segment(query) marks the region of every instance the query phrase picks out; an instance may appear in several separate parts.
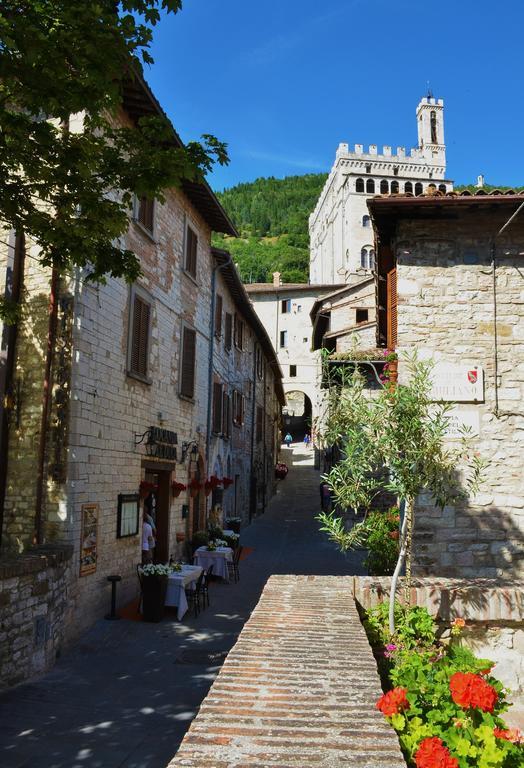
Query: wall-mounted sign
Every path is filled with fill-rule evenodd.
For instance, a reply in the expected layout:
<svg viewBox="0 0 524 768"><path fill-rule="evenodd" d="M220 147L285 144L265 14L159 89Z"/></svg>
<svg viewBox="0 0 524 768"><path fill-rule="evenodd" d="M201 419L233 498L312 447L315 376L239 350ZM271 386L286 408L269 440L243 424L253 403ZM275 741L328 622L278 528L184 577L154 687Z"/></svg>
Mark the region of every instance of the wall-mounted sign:
<svg viewBox="0 0 524 768"><path fill-rule="evenodd" d="M484 379L482 366L476 365L462 365L439 361L435 365L432 371L432 377L433 383L430 394L431 399L435 401L460 402L484 402Z"/></svg>
<svg viewBox="0 0 524 768"><path fill-rule="evenodd" d="M80 560L80 569L79 574L81 577L95 572L97 565L97 537L98 515L99 509L98 504L84 504L81 508L81 537Z"/></svg>
<svg viewBox="0 0 524 768"><path fill-rule="evenodd" d="M135 434L135 446L139 445L145 441L146 452L147 456L155 458L173 461L177 461L177 451L176 446L178 442L177 437L177 433L155 426L151 426L142 434Z"/></svg>
<svg viewBox="0 0 524 768"><path fill-rule="evenodd" d="M448 415L449 421L449 425L445 435L449 438L476 437L480 432L480 413L478 409L456 407L452 409Z"/></svg>
<svg viewBox="0 0 524 768"><path fill-rule="evenodd" d="M118 494L118 500L117 523L117 538L120 538L137 535L139 528L139 493L134 494Z"/></svg>

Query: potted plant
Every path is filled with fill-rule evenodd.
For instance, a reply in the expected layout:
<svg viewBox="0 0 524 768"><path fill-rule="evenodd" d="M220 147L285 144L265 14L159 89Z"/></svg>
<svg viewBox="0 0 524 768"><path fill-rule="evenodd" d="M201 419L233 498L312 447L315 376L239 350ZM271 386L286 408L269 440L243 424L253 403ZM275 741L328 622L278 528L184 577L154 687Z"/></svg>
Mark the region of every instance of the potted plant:
<svg viewBox="0 0 524 768"><path fill-rule="evenodd" d="M238 546L240 537L238 533L231 533L233 534L225 535L224 533L223 537L226 542L227 546L231 548L232 549L236 549Z"/></svg>
<svg viewBox="0 0 524 768"><path fill-rule="evenodd" d="M168 577L172 570L170 566L161 564L154 564L150 563L139 567L139 571L141 583L143 611L143 620L150 622L157 622L161 621L164 615L164 606L166 594Z"/></svg>
<svg viewBox="0 0 524 768"><path fill-rule="evenodd" d="M150 492L155 491L159 488L153 483L144 480L140 482L139 489L139 493L141 498L147 498Z"/></svg>
<svg viewBox="0 0 524 768"><path fill-rule="evenodd" d="M240 517L230 517L226 519L226 528L233 531L238 534L240 533L241 519Z"/></svg>
<svg viewBox="0 0 524 768"><path fill-rule="evenodd" d="M176 481L173 481L171 486L172 492L173 497L176 498L180 495L181 492L186 490L187 486L186 485L175 480Z"/></svg>
<svg viewBox="0 0 524 768"><path fill-rule="evenodd" d="M210 537L207 531L200 530L194 533L191 544L194 551L201 546L207 546Z"/></svg>
<svg viewBox="0 0 524 768"><path fill-rule="evenodd" d="M230 486L234 483L232 482L234 482L232 478L228 477L224 477L223 479L222 477L222 483L225 491Z"/></svg>

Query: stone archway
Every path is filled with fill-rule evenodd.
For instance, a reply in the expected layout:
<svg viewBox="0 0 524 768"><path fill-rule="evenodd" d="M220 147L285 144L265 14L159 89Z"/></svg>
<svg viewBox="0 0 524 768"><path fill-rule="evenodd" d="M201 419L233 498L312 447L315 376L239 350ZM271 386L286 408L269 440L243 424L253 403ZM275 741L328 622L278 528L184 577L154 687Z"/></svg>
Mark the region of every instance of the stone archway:
<svg viewBox="0 0 524 768"><path fill-rule="evenodd" d="M312 401L308 394L300 390L293 390L286 393L286 405L283 409L283 431L285 435L288 431L292 436L294 441L298 441L303 439L306 433L311 433L313 413Z"/></svg>

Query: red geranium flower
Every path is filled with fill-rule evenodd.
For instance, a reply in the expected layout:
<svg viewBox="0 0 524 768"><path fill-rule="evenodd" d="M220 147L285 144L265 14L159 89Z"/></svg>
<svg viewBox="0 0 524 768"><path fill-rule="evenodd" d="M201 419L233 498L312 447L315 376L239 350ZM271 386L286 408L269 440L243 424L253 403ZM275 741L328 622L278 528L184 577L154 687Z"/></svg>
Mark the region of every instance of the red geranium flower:
<svg viewBox="0 0 524 768"><path fill-rule="evenodd" d="M459 768L458 760L450 755L449 751L440 738L436 737L429 737L422 740L415 755L415 763L417 768Z"/></svg>
<svg viewBox="0 0 524 768"><path fill-rule="evenodd" d="M385 716L391 716L397 714L401 711L409 708L410 704L406 697L407 689L397 687L386 693L377 701L376 706Z"/></svg>
<svg viewBox="0 0 524 768"><path fill-rule="evenodd" d="M518 728L505 730L500 728L494 728L493 733L495 737L504 740L508 741L515 744L520 744L523 740L523 736L521 732Z"/></svg>
<svg viewBox="0 0 524 768"><path fill-rule="evenodd" d="M389 536L391 539L398 540L399 538L399 530L389 531Z"/></svg>
<svg viewBox="0 0 524 768"><path fill-rule="evenodd" d="M456 672L458 673L453 674L450 680L449 686L452 698L455 703L464 708L478 708L485 712L493 712L494 707L498 699L498 695L495 689L481 677L477 674Z"/></svg>

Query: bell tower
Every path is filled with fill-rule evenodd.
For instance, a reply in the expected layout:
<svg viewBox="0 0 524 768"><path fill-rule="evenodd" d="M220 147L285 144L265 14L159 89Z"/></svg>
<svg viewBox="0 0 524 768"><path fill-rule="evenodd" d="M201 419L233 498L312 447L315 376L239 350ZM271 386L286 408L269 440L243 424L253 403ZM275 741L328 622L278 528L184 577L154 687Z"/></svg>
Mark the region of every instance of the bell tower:
<svg viewBox="0 0 524 768"><path fill-rule="evenodd" d="M416 111L418 134L418 146L425 158L429 161L437 162L440 164L445 163L444 118L444 103L442 99L436 99L429 90L428 95L421 99Z"/></svg>

